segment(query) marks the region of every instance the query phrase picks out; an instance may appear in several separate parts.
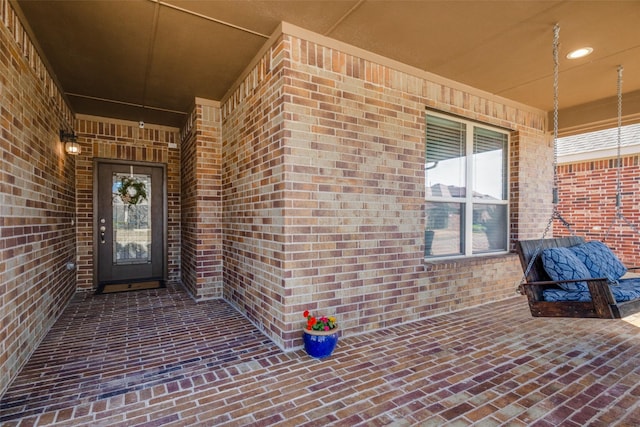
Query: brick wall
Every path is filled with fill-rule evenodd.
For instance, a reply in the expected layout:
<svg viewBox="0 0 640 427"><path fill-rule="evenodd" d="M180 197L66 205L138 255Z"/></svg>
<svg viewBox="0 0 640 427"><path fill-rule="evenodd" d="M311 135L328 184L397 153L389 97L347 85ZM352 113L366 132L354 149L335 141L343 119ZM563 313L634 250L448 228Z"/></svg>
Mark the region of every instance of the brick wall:
<svg viewBox="0 0 640 427"><path fill-rule="evenodd" d="M220 108L217 102L196 99L196 104L187 124L182 130L181 190L182 216L182 283L197 300L223 297L222 254L222 227L221 146Z"/></svg>
<svg viewBox="0 0 640 427"><path fill-rule="evenodd" d="M551 137L543 137L537 132L531 132L527 130L522 130L513 134L511 140L510 181L511 189L510 194L511 200L516 201L510 205L511 223L511 239L537 239L541 238L553 207L552 201L553 173L553 145Z"/></svg>
<svg viewBox="0 0 640 427"><path fill-rule="evenodd" d="M77 278L77 289L88 291L97 289L97 285L94 281L94 255L93 250L94 240L93 191L94 159L114 159L165 164L167 176L167 238L168 280L177 283L180 279L180 164L179 129L148 124L141 130L137 122L78 115L75 124L75 129L82 152L76 159L76 184L78 273ZM179 148L168 148L169 143L176 143Z"/></svg>
<svg viewBox="0 0 640 427"><path fill-rule="evenodd" d="M74 272L66 269L66 263L75 261L74 204L74 158L65 154L58 134L60 129L71 127L72 115L52 78L49 74L7 0L0 0L0 303L0 397L60 314L75 291Z"/></svg>
<svg viewBox="0 0 640 427"><path fill-rule="evenodd" d="M191 295L197 295L197 258L198 254L197 241L197 227L196 229L198 204L197 195L197 157L197 136L196 127L198 123L198 108L191 112L188 123L181 131L181 238L181 281Z"/></svg>
<svg viewBox="0 0 640 427"><path fill-rule="evenodd" d="M549 138L544 134L545 120L543 113L523 110L403 70L374 60L286 33L273 42L223 106L223 177L225 232L225 295L279 344L288 349L299 345L303 310L309 309L318 314L335 314L349 335L512 296L522 274L515 255L424 263L423 257L424 215L424 159L425 105L514 130L510 161L513 218L525 221L513 226L512 239L518 233L539 234L544 226L534 216L550 208L550 197L529 193L529 188L550 188L550 179L541 179L535 155L547 155Z"/></svg>
<svg viewBox="0 0 640 427"><path fill-rule="evenodd" d="M631 226L616 217L617 167L617 158L599 159L567 164L558 165L559 210L562 216L570 223L572 228L578 236L582 236L587 240L598 240L606 242L627 266L637 266L640 252L640 182L640 154L621 157L621 212ZM554 224L554 235L569 235L570 231L560 225Z"/></svg>
<svg viewBox="0 0 640 427"><path fill-rule="evenodd" d="M284 129L282 114L283 56L283 41L281 37L275 42L240 86L222 107L222 161L224 293L224 297L233 304L277 343L282 345L281 332L286 300L285 289L284 229L286 221L290 221L284 199L285 172L283 168L285 149L283 138Z"/></svg>

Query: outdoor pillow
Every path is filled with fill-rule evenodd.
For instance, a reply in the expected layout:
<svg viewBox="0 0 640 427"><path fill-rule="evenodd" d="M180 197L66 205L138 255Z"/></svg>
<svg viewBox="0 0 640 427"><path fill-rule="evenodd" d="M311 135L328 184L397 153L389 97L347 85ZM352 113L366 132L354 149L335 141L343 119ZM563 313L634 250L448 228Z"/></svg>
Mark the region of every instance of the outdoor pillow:
<svg viewBox="0 0 640 427"><path fill-rule="evenodd" d="M582 278L586 279L592 277L588 269L569 248L563 247L557 248L549 248L542 251L541 257L545 271L553 281L564 280L578 279ZM573 282L571 283L563 283L557 285L565 291L589 291L586 282Z"/></svg>
<svg viewBox="0 0 640 427"><path fill-rule="evenodd" d="M551 302L563 302L567 301L578 302L591 302L591 294L587 291L567 291L560 289L555 289L547 289L543 290L543 297L544 301Z"/></svg>
<svg viewBox="0 0 640 427"><path fill-rule="evenodd" d="M603 243L598 241L592 241L571 247L569 248L587 268L593 278L606 277L610 283L617 284L619 278L626 274L627 270L610 248Z"/></svg>

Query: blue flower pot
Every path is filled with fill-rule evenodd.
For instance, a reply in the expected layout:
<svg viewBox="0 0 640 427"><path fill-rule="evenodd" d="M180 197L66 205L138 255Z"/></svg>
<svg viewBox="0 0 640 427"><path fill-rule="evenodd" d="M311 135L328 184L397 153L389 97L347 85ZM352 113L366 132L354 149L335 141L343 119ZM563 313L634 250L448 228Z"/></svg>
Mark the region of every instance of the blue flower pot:
<svg viewBox="0 0 640 427"><path fill-rule="evenodd" d="M338 340L338 328L335 328L329 331L317 331L304 329L303 334L304 346L305 350L309 356L320 359L330 356L336 347Z"/></svg>

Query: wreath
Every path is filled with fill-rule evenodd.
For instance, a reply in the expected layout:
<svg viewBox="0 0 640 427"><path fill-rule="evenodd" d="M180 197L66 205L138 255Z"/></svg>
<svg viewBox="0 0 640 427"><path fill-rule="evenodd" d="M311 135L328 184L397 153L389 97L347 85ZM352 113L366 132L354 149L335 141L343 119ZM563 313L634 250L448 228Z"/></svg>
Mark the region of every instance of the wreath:
<svg viewBox="0 0 640 427"><path fill-rule="evenodd" d="M120 181L120 185L118 188L117 193L123 203L130 205L136 205L147 199L146 187L144 183L133 177L122 177Z"/></svg>

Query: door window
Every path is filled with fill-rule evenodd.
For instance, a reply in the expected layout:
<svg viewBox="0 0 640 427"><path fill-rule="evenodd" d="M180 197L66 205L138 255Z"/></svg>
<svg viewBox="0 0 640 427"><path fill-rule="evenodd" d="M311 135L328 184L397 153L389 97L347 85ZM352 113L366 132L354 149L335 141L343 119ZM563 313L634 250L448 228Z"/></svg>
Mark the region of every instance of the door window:
<svg viewBox="0 0 640 427"><path fill-rule="evenodd" d="M142 174L133 174L113 173L112 178L113 202L113 220L112 227L113 237L112 241L113 263L117 265L130 264L142 264L151 262L151 253L152 235L151 231L152 197L152 184L150 175Z"/></svg>

